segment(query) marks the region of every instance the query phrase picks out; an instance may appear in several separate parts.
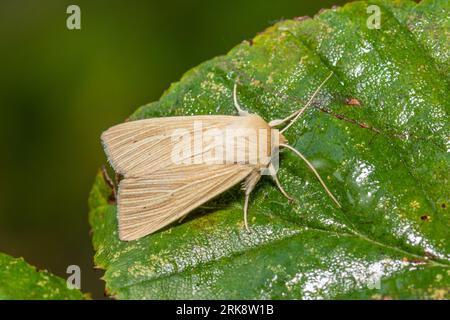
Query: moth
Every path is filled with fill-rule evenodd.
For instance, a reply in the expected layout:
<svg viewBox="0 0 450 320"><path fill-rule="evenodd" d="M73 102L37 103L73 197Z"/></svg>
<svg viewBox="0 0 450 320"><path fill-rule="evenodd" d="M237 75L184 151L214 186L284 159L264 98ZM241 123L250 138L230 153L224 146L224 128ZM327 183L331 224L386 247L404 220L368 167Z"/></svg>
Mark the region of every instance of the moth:
<svg viewBox="0 0 450 320"><path fill-rule="evenodd" d="M306 110L322 87L332 75L332 72L319 86L304 106L284 119L273 120L268 123L258 115L249 113L241 108L237 98L237 83L233 89L233 102L239 116L214 115L186 116L155 118L126 122L112 127L103 133L101 138L107 158L115 171L123 177L118 186L117 199L117 209L119 228L119 238L124 241L135 240L155 232L177 220L181 220L191 211L242 181L245 197L243 210L245 228L249 230L247 219L249 196L264 173L270 175L283 195L292 200L280 184L274 164L279 149L289 149L302 159L314 173L331 199L340 207L339 203L329 190L312 164L296 149L289 145L283 134ZM280 130L275 128L285 126Z"/></svg>

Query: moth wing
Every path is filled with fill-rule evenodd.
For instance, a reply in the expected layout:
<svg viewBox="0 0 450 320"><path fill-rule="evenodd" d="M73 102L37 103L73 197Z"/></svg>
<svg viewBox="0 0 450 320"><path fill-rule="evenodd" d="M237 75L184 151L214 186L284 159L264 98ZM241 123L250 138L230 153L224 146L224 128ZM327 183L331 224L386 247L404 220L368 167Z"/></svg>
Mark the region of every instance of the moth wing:
<svg viewBox="0 0 450 320"><path fill-rule="evenodd" d="M122 180L119 187L118 204L119 236L121 240L129 241L134 240L154 232L181 218L194 209L240 182L244 179L255 169L250 166L237 164L211 165L201 164L197 165L176 166L159 170L147 176L126 178Z"/></svg>
<svg viewBox="0 0 450 320"><path fill-rule="evenodd" d="M178 141L174 140L174 134L175 130L183 130L190 135L194 140L194 125L197 120L201 124L203 131L214 128L224 128L236 122L240 118L236 116L192 116L188 117L172 117L147 119L127 122L111 127L102 134L102 142L109 161L116 172L121 174L126 177L148 175L173 164L172 153ZM194 151L190 158L195 156ZM207 148L202 148L203 152Z"/></svg>

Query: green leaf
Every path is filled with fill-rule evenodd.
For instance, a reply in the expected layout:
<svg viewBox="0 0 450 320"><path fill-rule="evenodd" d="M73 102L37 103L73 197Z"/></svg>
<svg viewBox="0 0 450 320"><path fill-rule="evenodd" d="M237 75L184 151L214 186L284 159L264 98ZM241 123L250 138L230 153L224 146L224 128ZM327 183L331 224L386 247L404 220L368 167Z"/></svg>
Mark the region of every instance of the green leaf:
<svg viewBox="0 0 450 320"><path fill-rule="evenodd" d="M14 258L0 252L0 300L28 300L32 299L39 300L58 299L56 300L77 299L86 299L89 297L76 289L69 289L66 284L65 280L49 273L45 271L37 271L35 267L29 265L21 258Z"/></svg>
<svg viewBox="0 0 450 320"><path fill-rule="evenodd" d="M350 3L343 7L323 11L313 18L280 21L250 41L243 42L226 55L206 62L186 73L180 82L173 84L160 100L139 108L130 119L196 114L235 114L231 94L234 83L239 82L239 99L244 107L268 120L283 118L301 107L331 70L335 73L305 115L286 134L290 144L305 154L313 163L344 207L338 210L303 162L287 151L281 154L279 177L286 190L298 200L290 205L269 179L263 179L251 198L249 217L252 232L245 231L242 212L243 194L237 187L192 213L188 219L165 230L132 242L120 242L117 233L116 206L109 201L111 190L98 174L90 198L90 215L96 264L106 270L104 277L108 293L118 298L282 299L359 298L448 298L450 285L450 207L449 110L449 2L445 0L415 2L407 1L375 1ZM368 4L378 5L381 11L381 29L368 29Z"/></svg>

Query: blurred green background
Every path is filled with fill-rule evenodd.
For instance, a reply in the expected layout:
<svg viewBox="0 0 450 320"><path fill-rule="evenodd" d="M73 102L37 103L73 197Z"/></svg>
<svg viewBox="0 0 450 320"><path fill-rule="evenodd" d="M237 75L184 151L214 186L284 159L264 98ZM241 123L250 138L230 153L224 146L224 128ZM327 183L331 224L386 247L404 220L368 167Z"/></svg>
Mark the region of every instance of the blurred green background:
<svg viewBox="0 0 450 320"><path fill-rule="evenodd" d="M100 278L102 272L93 270L91 245L87 217L87 199L93 179L99 167L106 162L99 140L101 132L110 126L121 122L139 106L158 99L171 82L177 81L185 71L212 57L223 54L244 39L248 39L280 19L314 14L321 9L344 4L340 0L198 1L190 0L176 1L25 1L2 0L0 4L0 102L1 106L0 141L0 251L16 256L23 256L30 263L66 278L67 265L78 264L82 271L82 291L91 292L94 298L102 298L104 285ZM67 30L66 25L66 7L75 3L81 7L81 30Z"/></svg>

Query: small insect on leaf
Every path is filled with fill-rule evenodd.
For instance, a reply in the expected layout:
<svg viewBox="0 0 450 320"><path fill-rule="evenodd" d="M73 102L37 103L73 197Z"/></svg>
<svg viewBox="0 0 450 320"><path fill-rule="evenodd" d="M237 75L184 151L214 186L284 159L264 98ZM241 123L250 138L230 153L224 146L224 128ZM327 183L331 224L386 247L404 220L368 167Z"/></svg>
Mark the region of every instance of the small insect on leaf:
<svg viewBox="0 0 450 320"><path fill-rule="evenodd" d="M102 140L106 154L115 171L124 177L119 184L117 198L119 229L119 238L125 241L134 240L157 231L175 221L183 219L188 213L237 184L243 181L245 195L244 206L244 220L246 229L249 230L247 215L250 195L262 175L270 175L284 196L292 202L292 197L287 194L277 177L278 163L278 149L284 148L292 151L303 160L315 174L331 199L340 207L339 203L327 187L311 163L296 149L289 145L283 134L308 108L319 91L331 77L332 72L319 86L304 107L282 120L273 120L268 123L258 115L247 112L239 104L237 96L237 84L233 89L233 102L239 116L194 116L157 118L126 122L113 127L102 133ZM281 131L275 128L279 126L285 126Z"/></svg>

